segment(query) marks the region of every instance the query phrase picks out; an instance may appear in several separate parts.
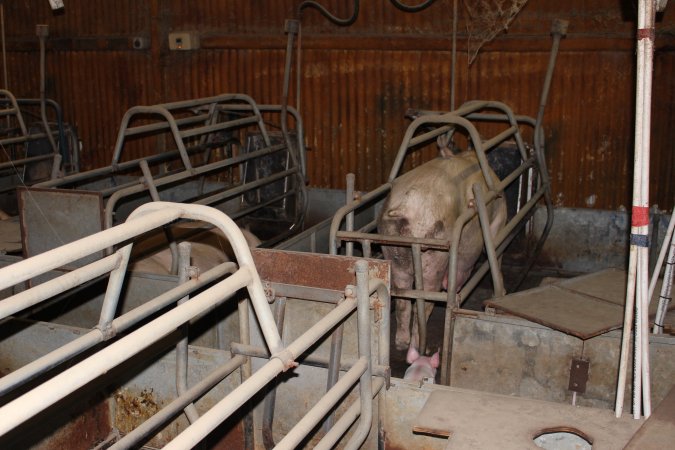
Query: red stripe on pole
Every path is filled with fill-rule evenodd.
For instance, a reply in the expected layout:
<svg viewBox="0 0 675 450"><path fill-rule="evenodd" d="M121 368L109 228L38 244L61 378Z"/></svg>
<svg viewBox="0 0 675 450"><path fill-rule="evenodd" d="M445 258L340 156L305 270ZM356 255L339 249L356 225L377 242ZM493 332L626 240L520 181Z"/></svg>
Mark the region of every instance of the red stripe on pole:
<svg viewBox="0 0 675 450"><path fill-rule="evenodd" d="M634 227L648 226L649 222L649 208L645 207L633 206L632 209L632 216L631 225Z"/></svg>
<svg viewBox="0 0 675 450"><path fill-rule="evenodd" d="M655 36L655 32L654 28L643 28L637 30L637 36L639 42L639 40L648 39L654 41Z"/></svg>

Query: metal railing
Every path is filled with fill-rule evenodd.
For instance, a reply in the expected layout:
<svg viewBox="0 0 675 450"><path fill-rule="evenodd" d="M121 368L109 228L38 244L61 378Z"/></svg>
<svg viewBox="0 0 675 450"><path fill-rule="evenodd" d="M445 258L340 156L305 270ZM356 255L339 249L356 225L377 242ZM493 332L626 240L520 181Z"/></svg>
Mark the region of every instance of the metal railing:
<svg viewBox="0 0 675 450"><path fill-rule="evenodd" d="M0 160L5 160L0 163L0 172L5 172L4 177L17 177L20 184L27 185L45 180L27 180L25 174L19 174L18 169L27 167L43 161L52 161L50 172L47 176L51 179L58 177L62 160L62 156L56 147L52 145L52 152L43 155L27 156L27 143L47 138L49 133L58 137L59 131L52 131L47 123L41 123L44 128L43 132L33 133L29 132L19 105L22 100L17 100L13 93L7 90L0 89L0 119L7 122L8 126L4 130L0 139ZM16 152L11 152L10 148L18 146L25 152L23 157L16 156ZM3 187L3 192L16 188L15 183L8 186ZM57 115L61 111L53 101L50 105L56 109ZM49 140L51 146L52 140Z"/></svg>
<svg viewBox="0 0 675 450"><path fill-rule="evenodd" d="M249 302L239 302L240 343L232 343L232 358L194 386L188 388L186 377L179 378L181 372L187 372L187 341L181 338L176 345L178 396L140 426L125 435L110 448L131 448L151 436L184 410L191 424L165 448L189 448L199 442L282 372L297 366L296 360L356 310L358 337L358 358L352 362L338 384L317 403L278 444L277 448L293 448L307 436L318 422L358 383L358 398L319 444L322 448L332 448L358 418L359 422L345 448L359 448L368 436L372 421L372 399L388 381L389 347L389 292L383 281L369 278L369 267L366 261L356 261L356 286L345 286L345 298L338 306L289 345L284 346L249 248L237 225L222 212L203 205L154 202L137 207L125 223L17 263L0 270L0 290L12 287L45 273L124 242L179 219L201 220L217 227L231 243L237 262L221 264L189 280L189 248L183 247L180 253L181 267L178 286L115 318L133 241L112 254L0 301L0 320L49 300L53 297L101 276L109 276L98 325L86 334L0 379L0 395L10 392L51 369L61 366L63 371L42 382L0 408L0 436L4 435L52 405L146 349L178 328L186 327L188 322L221 305L240 289L246 287L266 348L250 347ZM269 361L253 374L247 375L241 384L200 417L192 403L238 368L243 371L250 357L268 350ZM371 364L371 306L380 323L377 365ZM95 346L100 347L97 351L74 365L67 366L75 356ZM125 335L121 334L148 318L153 319ZM193 298L186 298L190 293L212 283ZM313 297L312 290L304 289L306 296Z"/></svg>
<svg viewBox="0 0 675 450"><path fill-rule="evenodd" d="M35 188L62 188L64 197L68 195L68 189L99 192L104 200L104 226L109 227L125 218L119 206L126 202L143 201L142 196L149 195L148 200L175 199L174 195L190 183L197 184L180 194L180 201L215 206L241 198L237 207L232 202L226 212L235 218L247 215L271 205L283 204L284 218L289 223L286 231L281 233L280 239L294 231L303 220L307 205L303 125L299 113L290 107L288 111L295 120L297 140L284 135L277 145L263 118L263 113L276 114L281 112L281 107L276 105L257 105L251 97L243 94L224 94L217 96L150 106L136 106L129 109L122 120L110 165L37 184ZM129 138L155 138L159 132L172 141L174 149L146 157L123 161L122 152ZM233 143L240 147L239 132L250 131L249 126L261 136L262 147L243 151L234 151L213 162L213 150ZM262 175L248 176L246 166L254 166L270 156L282 160L283 169ZM258 192L268 186L280 184L282 188L274 188L274 198L261 198L253 202L245 197L247 193ZM286 208L287 200L293 198L292 207ZM175 167L167 169L168 163L173 163ZM207 179L216 180L207 186Z"/></svg>
<svg viewBox="0 0 675 450"><path fill-rule="evenodd" d="M392 296L416 300L420 348L424 349L426 338L426 319L424 313L424 301L445 302L446 309L442 354L444 358L441 373L441 383L449 384L449 356L454 318L453 313L476 287L484 275L491 271L495 297L502 296L505 292L498 258L502 254L531 216L537 203L544 198L548 214L546 229L550 228L553 208L550 191L550 185L543 152L543 132L534 138L535 148L533 154L529 156L520 131L521 124L534 126L535 120L528 117L514 115L510 108L501 102L489 101L472 101L466 103L456 110L448 113L422 112L408 127L396 157L387 182L374 190L360 196L358 200L350 201L336 212L331 225L329 246L331 254L336 254L342 242L360 242L364 257L370 257L372 244L391 245L411 248L416 285L414 290L392 289ZM382 235L372 231L377 227L377 219L357 230L350 229L349 216L359 209L384 199L392 189L392 183L400 173L405 158L411 148L420 147L456 128L462 128L467 134L483 175L487 192L478 183L473 186L475 205L460 213L454 223L449 240ZM480 224L488 260L480 266L463 286L457 286L458 248L464 226L477 216ZM506 187L519 180L522 188L525 184L524 178L528 178L526 196L518 200L518 211L493 238L490 232L485 208L501 195ZM448 284L447 293L426 291L420 288L422 278L421 249L434 249L448 252ZM520 166L496 184L490 175L486 153L510 137L514 140L521 158ZM487 140L482 139L472 121L491 121L505 124L507 128ZM339 343L332 350L332 354L339 354ZM536 186L531 182L534 171L536 175Z"/></svg>

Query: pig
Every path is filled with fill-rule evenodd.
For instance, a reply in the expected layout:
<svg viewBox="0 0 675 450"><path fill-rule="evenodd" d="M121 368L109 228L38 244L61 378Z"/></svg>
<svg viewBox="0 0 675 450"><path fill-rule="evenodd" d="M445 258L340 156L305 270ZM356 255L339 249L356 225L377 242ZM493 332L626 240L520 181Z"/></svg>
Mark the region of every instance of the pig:
<svg viewBox="0 0 675 450"><path fill-rule="evenodd" d="M179 241L188 241L192 244L191 251L191 265L198 267L201 271L205 271L217 265L234 259L234 253L229 242L218 228L210 228L202 222L188 222L178 224L171 227L171 232L174 238ZM136 243L132 249L130 270L140 272L158 274L171 274L172 257L165 234L163 230L158 230ZM250 247L257 247L262 243L250 230L242 229L242 233ZM195 229L204 229L194 234Z"/></svg>
<svg viewBox="0 0 675 450"><path fill-rule="evenodd" d="M391 190L377 219L377 226L379 234L450 240L455 221L473 202L472 184L478 183L488 190L474 151L467 151L457 154L441 150L440 156L404 174L393 181ZM458 250L456 286L458 290L467 280L484 247L479 220L475 216L463 229ZM428 249L422 251L423 288L427 291L440 291L447 288L449 259L447 252ZM398 289L412 289L414 280L412 254L411 247L383 246L382 251L385 258L391 261L392 285ZM411 345L418 347L418 324L415 311L413 315L411 328L411 301L403 299L395 299L396 330L395 347L403 351ZM504 226L506 218L506 204L501 196L487 206L492 237ZM432 302L427 302L425 314L427 321L433 307ZM495 183L499 180L490 168L489 173Z"/></svg>
<svg viewBox="0 0 675 450"><path fill-rule="evenodd" d="M410 346L407 353L406 362L411 365L406 370L403 379L408 381L421 382L426 378L431 379L431 383L434 382L436 373L440 360L438 351L430 357L420 355L416 348Z"/></svg>

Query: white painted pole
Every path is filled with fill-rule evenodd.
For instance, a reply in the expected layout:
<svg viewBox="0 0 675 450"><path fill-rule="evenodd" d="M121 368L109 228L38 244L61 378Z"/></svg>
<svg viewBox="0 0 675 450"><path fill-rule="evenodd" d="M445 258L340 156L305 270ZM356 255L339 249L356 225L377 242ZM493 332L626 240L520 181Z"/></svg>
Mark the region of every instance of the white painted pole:
<svg viewBox="0 0 675 450"><path fill-rule="evenodd" d="M636 104L635 143L632 219L631 220L631 242L624 324L615 409L615 413L618 418L622 414L628 359L628 349L634 307L635 309L634 361L633 388L633 416L640 419L643 399L645 406L645 415L650 414L649 362L648 331L644 328L648 321L648 290L649 204L649 168L652 72L655 12L655 0L639 0L638 5Z"/></svg>

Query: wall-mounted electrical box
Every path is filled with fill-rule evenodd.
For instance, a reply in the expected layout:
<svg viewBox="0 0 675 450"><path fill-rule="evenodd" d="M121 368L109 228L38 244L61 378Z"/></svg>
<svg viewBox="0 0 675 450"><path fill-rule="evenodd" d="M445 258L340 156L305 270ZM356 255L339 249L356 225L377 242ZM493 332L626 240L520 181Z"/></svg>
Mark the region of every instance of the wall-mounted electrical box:
<svg viewBox="0 0 675 450"><path fill-rule="evenodd" d="M169 34L169 50L194 50L199 48L199 38L197 34L193 32L174 32Z"/></svg>

